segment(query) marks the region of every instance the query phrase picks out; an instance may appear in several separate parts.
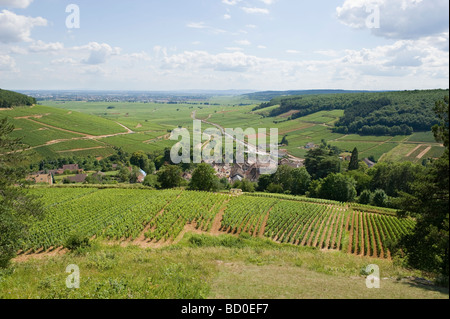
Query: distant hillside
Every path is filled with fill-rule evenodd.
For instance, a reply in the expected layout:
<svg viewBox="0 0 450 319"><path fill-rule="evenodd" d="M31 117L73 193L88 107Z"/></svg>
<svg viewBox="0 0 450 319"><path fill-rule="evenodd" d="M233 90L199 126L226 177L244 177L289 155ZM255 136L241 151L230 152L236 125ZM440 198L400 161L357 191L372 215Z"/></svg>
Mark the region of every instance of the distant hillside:
<svg viewBox="0 0 450 319"><path fill-rule="evenodd" d="M30 106L34 104L36 104L36 100L33 98L26 95L25 95L11 91L5 90L0 89L0 108L11 108L17 106Z"/></svg>
<svg viewBox="0 0 450 319"><path fill-rule="evenodd" d="M449 90L418 90L414 91L341 94L330 94L299 96L277 97L266 103L261 104L253 109L254 111L274 106L269 113L268 117L275 117L292 111L292 115L287 119L291 120L321 111L344 110L344 116L335 124L334 132L344 134L377 135L409 135L413 132L424 131L429 131L432 126L437 123L437 117L433 110L436 101L442 99L449 94Z"/></svg>
<svg viewBox="0 0 450 319"><path fill-rule="evenodd" d="M374 92L372 91L366 91L344 90L291 90L287 91L266 91L244 94L243 96L251 100L269 101L277 97L286 96L296 96L313 95L334 94L353 93Z"/></svg>

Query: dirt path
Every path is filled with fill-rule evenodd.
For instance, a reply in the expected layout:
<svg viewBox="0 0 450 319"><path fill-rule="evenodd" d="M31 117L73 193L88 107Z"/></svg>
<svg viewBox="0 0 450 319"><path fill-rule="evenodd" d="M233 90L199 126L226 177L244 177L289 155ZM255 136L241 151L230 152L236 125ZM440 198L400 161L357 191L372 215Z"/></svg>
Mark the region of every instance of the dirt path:
<svg viewBox="0 0 450 319"><path fill-rule="evenodd" d="M222 230L221 232L222 225L221 225L223 218L223 216L227 207L227 205L230 200L228 200L224 202L223 206L219 212L218 212L213 221L210 233L213 235L216 235L223 234Z"/></svg>
<svg viewBox="0 0 450 319"><path fill-rule="evenodd" d="M86 148L72 149L70 150L56 151L56 153L74 152L84 151L98 149L103 149L106 147L104 146L98 146L96 147Z"/></svg>
<svg viewBox="0 0 450 319"><path fill-rule="evenodd" d="M411 156L412 152L413 153L418 149L423 146L425 145L421 144L418 145L405 156L407 157Z"/></svg>
<svg viewBox="0 0 450 319"><path fill-rule="evenodd" d="M74 131L61 128L51 125L34 120L30 118L27 118L27 120L35 123L41 125L54 129L61 131L70 133L78 135L81 135L87 137L91 137L91 135L83 133L77 132Z"/></svg>
<svg viewBox="0 0 450 319"><path fill-rule="evenodd" d="M431 149L431 146L428 147L415 158L420 159L422 159L423 155L424 157L426 153L427 154Z"/></svg>
<svg viewBox="0 0 450 319"><path fill-rule="evenodd" d="M33 253L22 253L13 259L13 261L18 262L25 262L32 259L45 259L43 258L58 256L66 254L68 250L62 247L58 247L56 248L51 248L46 251L44 251Z"/></svg>
<svg viewBox="0 0 450 319"><path fill-rule="evenodd" d="M261 227L260 226L258 237L262 238L264 237L265 229L267 225L267 223L269 216L270 212L272 209L271 207L270 209L267 213L263 220Z"/></svg>

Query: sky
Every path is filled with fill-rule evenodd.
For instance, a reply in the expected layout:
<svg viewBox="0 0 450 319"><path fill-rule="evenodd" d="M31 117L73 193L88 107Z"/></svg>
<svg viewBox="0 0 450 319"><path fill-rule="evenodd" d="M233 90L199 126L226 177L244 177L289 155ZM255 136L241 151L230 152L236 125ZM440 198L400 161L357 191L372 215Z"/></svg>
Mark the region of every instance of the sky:
<svg viewBox="0 0 450 319"><path fill-rule="evenodd" d="M134 90L157 91L182 90L288 90L321 89L376 90L401 90L449 88L449 0L186 0L135 0L129 1L107 0L0 0L0 88L22 90Z"/></svg>

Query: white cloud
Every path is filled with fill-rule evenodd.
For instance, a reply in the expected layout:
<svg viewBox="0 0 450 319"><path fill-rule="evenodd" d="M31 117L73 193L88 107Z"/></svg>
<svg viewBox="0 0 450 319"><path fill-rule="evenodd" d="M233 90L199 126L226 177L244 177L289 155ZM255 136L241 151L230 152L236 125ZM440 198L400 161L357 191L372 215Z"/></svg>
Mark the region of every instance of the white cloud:
<svg viewBox="0 0 450 319"><path fill-rule="evenodd" d="M110 56L120 55L121 49L117 47L112 47L105 43L100 44L96 42L90 42L89 44L79 47L74 47L73 50L78 51L85 51L89 54L88 58L83 59L81 62L85 64L92 65L97 65L105 63Z"/></svg>
<svg viewBox="0 0 450 319"><path fill-rule="evenodd" d="M243 0L222 0L222 4L223 3L227 5L235 5Z"/></svg>
<svg viewBox="0 0 450 319"><path fill-rule="evenodd" d="M251 45L251 42L247 40L239 40L235 41L236 44L241 45L247 46Z"/></svg>
<svg viewBox="0 0 450 319"><path fill-rule="evenodd" d="M191 70L210 69L215 71L234 72L245 72L267 60L253 56L250 56L238 51L230 53L211 54L205 51L185 51L185 52L164 58L162 67L166 69L174 69Z"/></svg>
<svg viewBox="0 0 450 319"><path fill-rule="evenodd" d="M243 51L243 48L237 47L226 47L224 48L228 51Z"/></svg>
<svg viewBox="0 0 450 319"><path fill-rule="evenodd" d="M12 57L8 55L4 55L0 54L0 70L5 71L9 71L14 69L15 67L15 61Z"/></svg>
<svg viewBox="0 0 450 319"><path fill-rule="evenodd" d="M260 49L267 49L267 47L263 45L258 45L257 48Z"/></svg>
<svg viewBox="0 0 450 319"><path fill-rule="evenodd" d="M50 64L55 65L74 65L78 64L77 61L72 58L61 58L59 59L55 59L50 62Z"/></svg>
<svg viewBox="0 0 450 319"><path fill-rule="evenodd" d="M448 31L449 11L449 4L448 0L429 0L425 1L419 0L346 0L341 7L337 7L336 11L338 19L343 23L351 27L360 29L367 28L368 24L365 22L376 12L375 8L379 8L379 28L371 28L371 32L375 35L391 39L416 39L427 36L435 35Z"/></svg>
<svg viewBox="0 0 450 319"><path fill-rule="evenodd" d="M7 43L22 42L26 42L31 41L30 35L33 28L37 26L47 26L47 20L41 17L34 18L18 15L12 12L7 10L3 10L0 14L0 42Z"/></svg>
<svg viewBox="0 0 450 319"><path fill-rule="evenodd" d="M223 18L226 20L227 20L231 19L231 15L227 14L224 14Z"/></svg>
<svg viewBox="0 0 450 319"><path fill-rule="evenodd" d="M201 29L207 28L207 27L204 22L191 22L186 25L186 26L190 28L194 28Z"/></svg>
<svg viewBox="0 0 450 319"><path fill-rule="evenodd" d="M12 7L17 8L26 8L34 1L32 0L0 0L0 6Z"/></svg>
<svg viewBox="0 0 450 319"><path fill-rule="evenodd" d="M53 53L61 51L64 49L64 44L60 42L48 43L46 43L40 40L34 42L30 45L29 50L31 52L44 52L46 53L51 52Z"/></svg>
<svg viewBox="0 0 450 319"><path fill-rule="evenodd" d="M297 54L302 53L300 51L296 50L286 50L286 53L291 54Z"/></svg>
<svg viewBox="0 0 450 319"><path fill-rule="evenodd" d="M269 5L273 4L276 0L259 0L262 2L266 4L267 5Z"/></svg>
<svg viewBox="0 0 450 319"><path fill-rule="evenodd" d="M247 13L250 14L269 14L270 12L269 10L265 8L247 7L242 7L242 10Z"/></svg>

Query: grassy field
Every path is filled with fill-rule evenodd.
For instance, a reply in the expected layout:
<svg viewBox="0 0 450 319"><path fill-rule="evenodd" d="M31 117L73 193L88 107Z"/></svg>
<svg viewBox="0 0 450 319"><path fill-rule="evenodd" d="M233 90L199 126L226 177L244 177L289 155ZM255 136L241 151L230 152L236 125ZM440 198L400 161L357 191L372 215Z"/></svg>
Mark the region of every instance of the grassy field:
<svg viewBox="0 0 450 319"><path fill-rule="evenodd" d="M316 249L276 244L267 240L226 235L217 237L187 233L179 243L168 247L144 249L136 246L125 246L106 244L96 240L88 247L71 253L42 256L25 260L16 260L10 270L0 272L0 299L145 299L334 299L449 299L448 289L424 284L409 278L420 274L395 265L390 261L349 255L338 252L322 252ZM376 264L380 269L380 289L367 289L366 278L360 271L370 264ZM66 289L66 267L73 264L80 268L80 289Z"/></svg>

